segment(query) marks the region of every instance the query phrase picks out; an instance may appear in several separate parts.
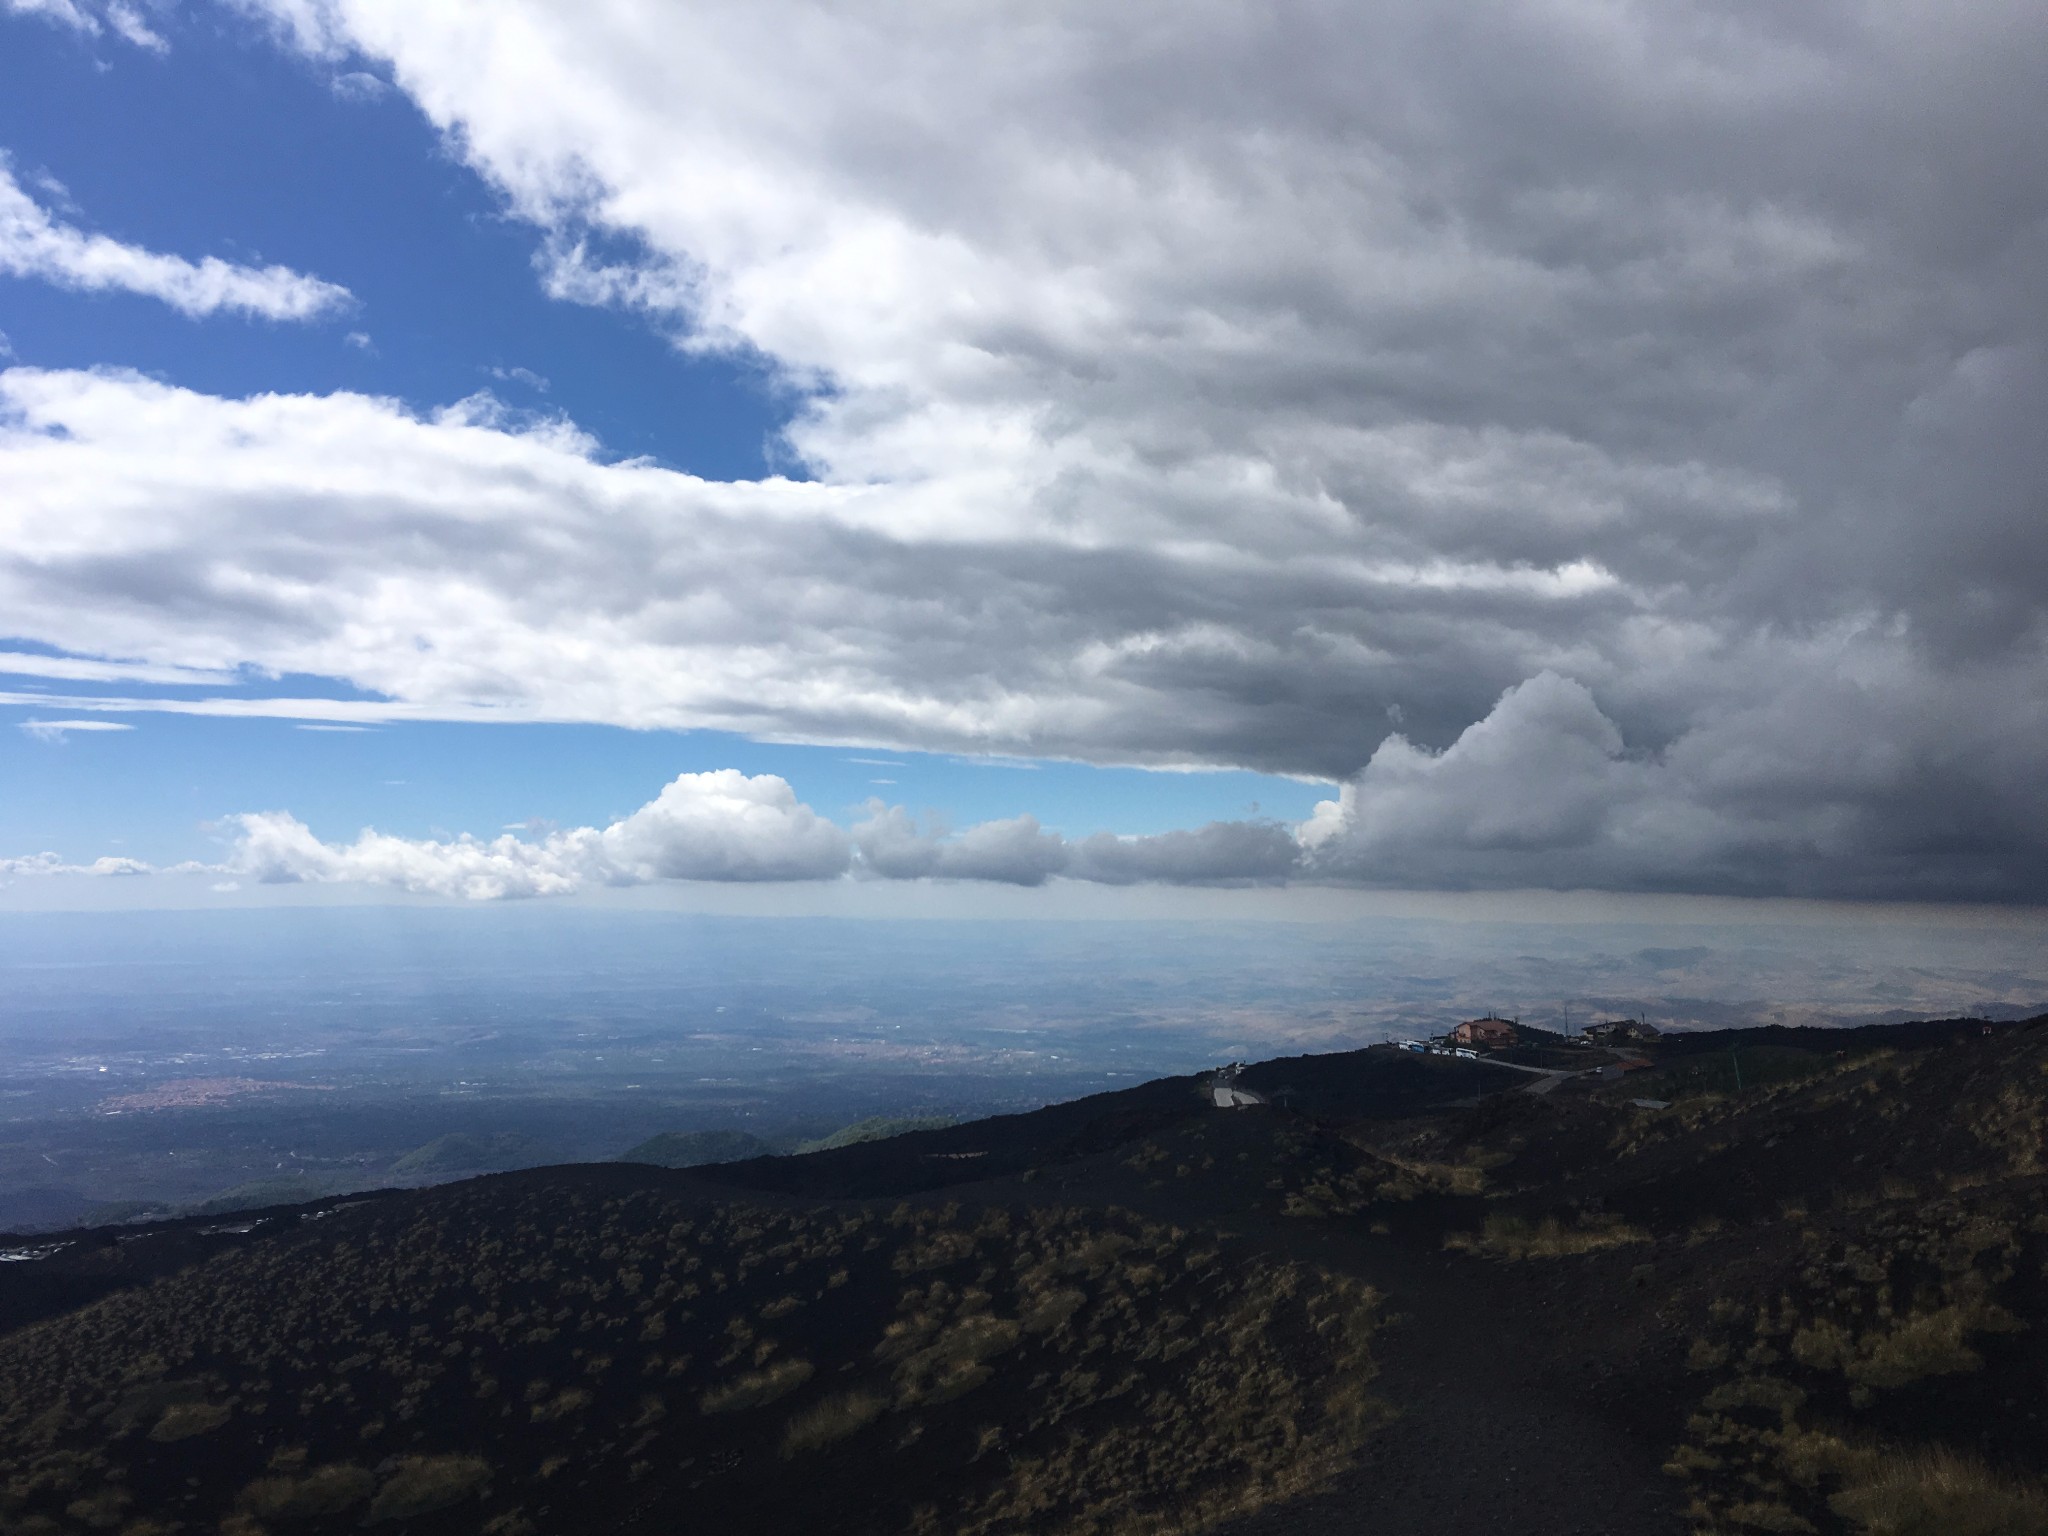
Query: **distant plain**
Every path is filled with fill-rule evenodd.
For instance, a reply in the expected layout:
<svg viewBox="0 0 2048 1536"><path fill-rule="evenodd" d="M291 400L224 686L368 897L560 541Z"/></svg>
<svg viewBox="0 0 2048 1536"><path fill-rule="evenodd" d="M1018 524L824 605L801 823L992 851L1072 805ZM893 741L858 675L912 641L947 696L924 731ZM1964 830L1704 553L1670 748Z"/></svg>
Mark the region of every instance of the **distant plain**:
<svg viewBox="0 0 2048 1536"><path fill-rule="evenodd" d="M787 1150L873 1116L968 1117L1015 1111L1232 1059L1354 1047L1493 1010L1561 1028L1602 1015L1645 1013L1667 1026L1884 1022L1925 1015L2025 1016L2048 1002L2048 965L2032 930L1959 925L1606 925L1385 920L1352 924L913 922L709 917L538 906L478 912L392 908L0 916L0 1230L21 1230L208 1206L221 1209L551 1163L607 1160L662 1132L738 1131Z"/></svg>

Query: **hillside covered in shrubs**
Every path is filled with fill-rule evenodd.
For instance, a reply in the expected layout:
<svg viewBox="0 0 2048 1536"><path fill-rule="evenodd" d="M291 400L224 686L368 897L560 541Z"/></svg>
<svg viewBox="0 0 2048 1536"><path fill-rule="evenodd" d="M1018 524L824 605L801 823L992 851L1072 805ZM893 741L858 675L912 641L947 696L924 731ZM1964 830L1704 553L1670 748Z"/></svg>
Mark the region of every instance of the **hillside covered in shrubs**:
<svg viewBox="0 0 2048 1536"><path fill-rule="evenodd" d="M1494 1065L1375 1050L1254 1065L1237 1081L1276 1102L1223 1111L1196 1080L1171 1080L1025 1115L926 1129L810 1153L680 1169L626 1163L541 1169L255 1216L228 1229L189 1224L78 1235L0 1270L0 1530L45 1533L561 1532L748 1529L942 1533L1439 1530L1899 1533L2048 1533L2042 1382L2048 1379L2048 1027L1948 1024L1846 1032L1757 1031L1660 1043L1624 1080L1538 1079Z"/></svg>

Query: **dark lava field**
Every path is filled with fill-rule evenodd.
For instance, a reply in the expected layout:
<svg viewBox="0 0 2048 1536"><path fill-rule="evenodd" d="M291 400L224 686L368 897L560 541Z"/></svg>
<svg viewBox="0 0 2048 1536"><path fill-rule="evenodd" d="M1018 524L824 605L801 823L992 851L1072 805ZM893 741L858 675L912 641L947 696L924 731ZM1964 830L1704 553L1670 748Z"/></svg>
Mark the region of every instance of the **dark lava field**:
<svg viewBox="0 0 2048 1536"><path fill-rule="evenodd" d="M0 1240L0 1532L139 1536L645 1532L1050 1533L1885 1533L1966 1536L2048 1532L2048 1205L2048 1020L1668 1035L1618 1078L1554 1077L1385 1049L1258 1063L1236 1081L1270 1102L1221 1110L1204 1080L1175 1078L1036 1111L797 1155L677 1169L630 1163L552 1167L241 1215Z"/></svg>

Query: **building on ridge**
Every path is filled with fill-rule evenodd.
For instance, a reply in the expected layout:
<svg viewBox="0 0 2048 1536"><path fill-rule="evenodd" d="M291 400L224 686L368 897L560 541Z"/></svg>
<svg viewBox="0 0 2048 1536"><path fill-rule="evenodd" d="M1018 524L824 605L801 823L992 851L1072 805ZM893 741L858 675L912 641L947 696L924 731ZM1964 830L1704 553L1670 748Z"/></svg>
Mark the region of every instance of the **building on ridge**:
<svg viewBox="0 0 2048 1536"><path fill-rule="evenodd" d="M1625 1018L1586 1025L1581 1031L1581 1038L1590 1043L1647 1042L1659 1039L1662 1032L1645 1020Z"/></svg>
<svg viewBox="0 0 2048 1536"><path fill-rule="evenodd" d="M1515 1044L1519 1038L1517 1030L1511 1021L1492 1016L1459 1024L1450 1033L1450 1040L1456 1045L1488 1049L1497 1049Z"/></svg>

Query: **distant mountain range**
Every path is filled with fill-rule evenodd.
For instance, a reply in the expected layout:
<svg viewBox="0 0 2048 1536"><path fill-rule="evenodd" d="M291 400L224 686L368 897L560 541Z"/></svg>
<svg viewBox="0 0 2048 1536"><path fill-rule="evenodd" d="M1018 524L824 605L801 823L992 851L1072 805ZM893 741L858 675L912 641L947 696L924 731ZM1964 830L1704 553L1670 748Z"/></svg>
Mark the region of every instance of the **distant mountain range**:
<svg viewBox="0 0 2048 1536"><path fill-rule="evenodd" d="M1256 1063L1233 1079L1267 1102L1224 1110L1201 1078L1170 1078L1029 1113L952 1125L850 1128L832 1147L783 1157L741 1132L658 1136L615 1163L523 1169L430 1188L0 1242L0 1530L29 1532L540 1533L597 1531L1150 1532L2031 1532L2048 1530L2040 1384L2048 1374L2048 1020L1678 1035L1643 1047L1649 1065L1609 1079L1382 1049ZM522 1156L511 1143L423 1148L420 1159Z"/></svg>

